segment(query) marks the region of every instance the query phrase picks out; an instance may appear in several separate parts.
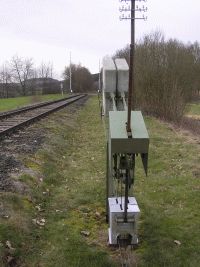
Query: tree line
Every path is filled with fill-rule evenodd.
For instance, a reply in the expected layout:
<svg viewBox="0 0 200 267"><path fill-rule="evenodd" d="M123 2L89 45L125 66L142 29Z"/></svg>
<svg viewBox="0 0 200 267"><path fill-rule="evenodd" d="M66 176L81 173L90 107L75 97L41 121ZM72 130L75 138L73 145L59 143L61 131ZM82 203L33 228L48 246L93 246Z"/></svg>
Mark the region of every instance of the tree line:
<svg viewBox="0 0 200 267"><path fill-rule="evenodd" d="M136 45L135 50L135 100L136 106L143 110L144 112L169 120L177 121L181 120L185 110L187 102L191 100L192 97L200 94L200 45L198 42L185 44L175 39L166 40L164 36L161 32L155 32L144 36ZM114 54L114 58L119 57L125 57L129 65L129 46L127 46L122 49L120 49Z"/></svg>
<svg viewBox="0 0 200 267"><path fill-rule="evenodd" d="M19 95L25 96L29 94L36 94L36 88L31 88L35 86L34 79L43 78L53 78L54 74L53 64L49 62L47 63L42 62L39 67L35 67L34 63L32 58L23 58L16 55L11 58L11 61L6 61L0 68L0 89L1 97L8 97L9 90L15 89ZM94 85L94 79L92 75L88 69L80 64L71 64L71 83L73 92L89 92L97 89ZM69 91L70 71L70 66L66 66L64 70L63 75L64 81L62 82L64 86L64 91ZM33 85L30 85L32 81Z"/></svg>
<svg viewBox="0 0 200 267"><path fill-rule="evenodd" d="M63 77L66 83L66 85L69 89L70 77L70 71L71 73L71 83L72 91L75 92L89 92L94 90L95 89L93 77L88 68L85 67L80 64L72 64L69 66L65 67L64 74L63 72ZM71 72L70 70L71 68Z"/></svg>
<svg viewBox="0 0 200 267"><path fill-rule="evenodd" d="M19 94L24 96L28 94L28 92L30 85L30 79L41 78L53 78L54 72L53 68L53 64L50 62L46 63L42 62L40 66L35 68L34 63L32 58L23 58L16 55L12 57L10 61L6 61L0 68L0 81L2 92L3 90L4 97L8 96L8 90L10 89L10 85L13 84L17 84L20 86L18 87L14 86L20 91Z"/></svg>

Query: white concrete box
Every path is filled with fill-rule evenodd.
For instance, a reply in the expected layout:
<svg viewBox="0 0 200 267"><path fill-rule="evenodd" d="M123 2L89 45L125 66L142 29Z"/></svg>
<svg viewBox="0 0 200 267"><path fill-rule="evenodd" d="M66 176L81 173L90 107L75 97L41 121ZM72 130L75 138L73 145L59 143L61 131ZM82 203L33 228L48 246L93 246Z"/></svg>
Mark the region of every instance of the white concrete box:
<svg viewBox="0 0 200 267"><path fill-rule="evenodd" d="M105 57L103 60L103 91L106 93L115 93L116 91L116 67L112 58L108 57Z"/></svg>
<svg viewBox="0 0 200 267"><path fill-rule="evenodd" d="M129 67L125 59L123 58L117 58L116 60L115 58L115 63L117 71L117 88L118 92L128 92L129 82Z"/></svg>
<svg viewBox="0 0 200 267"><path fill-rule="evenodd" d="M133 197L129 197L128 209L127 214L127 222L124 222L124 197L120 197L116 198L117 197L113 197L108 199L109 205L109 244L113 245L117 245L118 243L118 238L125 236L131 236L131 244L136 244L138 243L137 232L137 222L140 211L136 199Z"/></svg>

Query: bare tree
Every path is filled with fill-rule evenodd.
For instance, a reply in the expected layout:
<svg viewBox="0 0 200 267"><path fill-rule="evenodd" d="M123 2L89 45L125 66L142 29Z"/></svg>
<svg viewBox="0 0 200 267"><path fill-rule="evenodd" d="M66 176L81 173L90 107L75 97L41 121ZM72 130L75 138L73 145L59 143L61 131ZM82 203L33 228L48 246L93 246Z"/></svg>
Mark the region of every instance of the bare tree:
<svg viewBox="0 0 200 267"><path fill-rule="evenodd" d="M38 69L37 74L38 72L38 78L53 78L53 63L50 62L46 63L42 62L39 68Z"/></svg>
<svg viewBox="0 0 200 267"><path fill-rule="evenodd" d="M185 110L186 105L195 91L197 95L200 87L200 46L198 43L190 44L185 44L175 39L166 40L164 36L161 32L157 31L148 35L146 35L136 44L135 55L135 80L136 90L134 95L137 106L146 112L165 119L177 121L181 120ZM127 46L124 48L117 51L113 57L125 57L128 62L129 52L129 47Z"/></svg>
<svg viewBox="0 0 200 267"><path fill-rule="evenodd" d="M72 88L74 92L88 92L93 90L93 85L94 85L92 76L90 72L87 68L80 65L72 64L71 64L72 82ZM65 78L66 83L69 82L70 76L70 66L66 67L64 72L63 74L64 80Z"/></svg>
<svg viewBox="0 0 200 267"><path fill-rule="evenodd" d="M22 93L24 96L27 94L27 80L33 77L33 62L32 58L28 58L24 59L17 56L13 56L12 60L11 58L11 63L10 63L13 76L16 82L20 83L21 87Z"/></svg>
<svg viewBox="0 0 200 267"><path fill-rule="evenodd" d="M8 63L7 62L3 64L0 70L0 81L2 85L1 87L2 91L3 98L4 97L8 97L8 94L9 84L11 81L11 72L8 66Z"/></svg>
<svg viewBox="0 0 200 267"><path fill-rule="evenodd" d="M130 46L128 45L127 44L124 48L120 49L118 49L115 53L113 57L114 59L117 58L125 58L128 64L129 64L130 58Z"/></svg>
<svg viewBox="0 0 200 267"><path fill-rule="evenodd" d="M191 50L194 57L194 67L193 71L194 77L193 96L194 97L199 97L200 95L200 44L197 42L195 42L195 43L191 45Z"/></svg>

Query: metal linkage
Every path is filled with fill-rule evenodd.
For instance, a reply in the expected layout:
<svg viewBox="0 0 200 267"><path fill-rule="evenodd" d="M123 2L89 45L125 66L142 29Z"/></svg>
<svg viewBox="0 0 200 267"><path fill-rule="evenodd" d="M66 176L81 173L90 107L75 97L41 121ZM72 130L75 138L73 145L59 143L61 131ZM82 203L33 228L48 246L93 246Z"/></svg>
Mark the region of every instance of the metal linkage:
<svg viewBox="0 0 200 267"><path fill-rule="evenodd" d="M149 142L149 138L142 115L140 111L132 111L131 124L133 127L133 134L132 138L128 138L125 126L127 115L127 111L109 111L109 133L107 157L108 166L107 171L107 216L109 223L109 228L108 232L109 236L109 243L112 245L117 245L117 236L124 236L129 235L133 238L128 239L129 245L135 245L138 243L137 232L137 223L140 211L135 197L131 196L133 194L133 190L135 166L135 156L139 154L141 155L145 171L147 172Z"/></svg>
<svg viewBox="0 0 200 267"><path fill-rule="evenodd" d="M118 202L118 197L119 195L121 199L120 204L121 210L124 210L124 222L127 223L127 219L128 201L129 191L134 182L134 178L135 160L135 154L114 154L113 157L113 177L115 181L115 183L117 183L115 195ZM125 200L123 204L122 198L123 194Z"/></svg>

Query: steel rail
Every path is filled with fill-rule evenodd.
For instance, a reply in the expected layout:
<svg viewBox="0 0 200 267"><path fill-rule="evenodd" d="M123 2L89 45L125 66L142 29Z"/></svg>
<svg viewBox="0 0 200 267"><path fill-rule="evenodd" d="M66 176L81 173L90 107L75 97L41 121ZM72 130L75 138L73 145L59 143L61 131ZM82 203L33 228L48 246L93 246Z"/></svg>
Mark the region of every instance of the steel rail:
<svg viewBox="0 0 200 267"><path fill-rule="evenodd" d="M0 138L16 130L21 127L31 123L42 118L43 117L64 107L73 103L86 96L85 94L80 95L79 93L79 95L71 96L65 99L53 101L48 101L51 103L44 103L32 106L26 107L22 110L23 109L17 110L14 114L14 110L9 116L5 116L1 117L0 115Z"/></svg>
<svg viewBox="0 0 200 267"><path fill-rule="evenodd" d="M15 115L19 114L25 111L31 110L41 107L46 106L50 104L61 102L64 100L70 99L74 97L74 96L78 96L81 94L77 94L64 98L56 100L52 100L38 103L31 105L30 105L16 109L4 112L0 112L0 120L4 118L7 118L12 116Z"/></svg>

